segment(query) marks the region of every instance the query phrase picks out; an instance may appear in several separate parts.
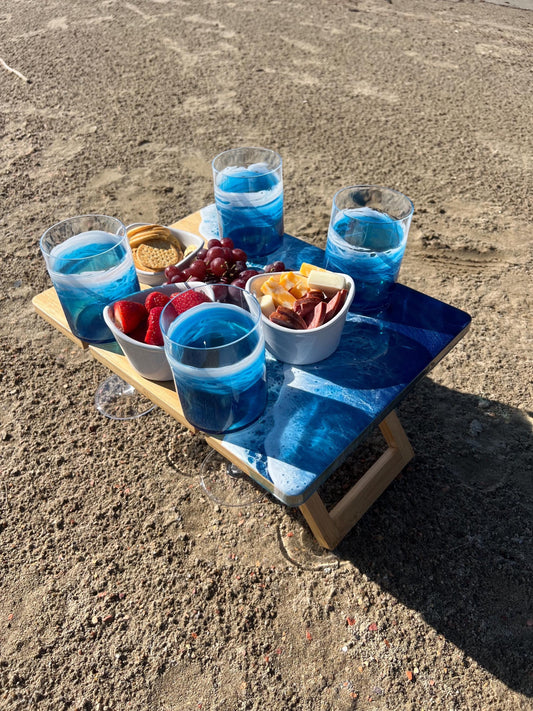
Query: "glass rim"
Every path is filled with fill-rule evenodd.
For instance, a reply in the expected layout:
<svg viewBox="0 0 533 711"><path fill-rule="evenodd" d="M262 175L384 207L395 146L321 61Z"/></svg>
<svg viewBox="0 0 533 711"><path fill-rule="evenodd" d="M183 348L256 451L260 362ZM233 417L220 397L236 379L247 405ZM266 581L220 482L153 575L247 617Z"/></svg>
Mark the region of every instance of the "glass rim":
<svg viewBox="0 0 533 711"><path fill-rule="evenodd" d="M63 224L86 218L105 218L114 221L118 224L119 228L115 234L121 237L119 241L111 247L103 251L98 253L98 257L104 255L114 250L123 243L124 239L128 240L126 227L122 221L118 218L109 215L86 213L88 214L79 215L61 220L47 228L41 236L39 242L42 253L47 257L51 257L55 260L66 261L72 262L77 261L82 262L86 260L93 259L95 255L83 257L74 257L52 256L51 250L45 247L44 242L46 236L54 229ZM124 231L122 235L120 233L121 229Z"/></svg>
<svg viewBox="0 0 533 711"><path fill-rule="evenodd" d="M217 282L215 283L203 283L179 293L187 293L187 291L199 291L218 286L227 288L237 289L246 296L246 299L251 298L251 302L255 305L258 311L256 318L250 311L246 312L249 313L254 322L253 327L245 334L231 341L220 346L202 347L186 345L174 340L170 339L167 334L168 327L165 327L163 321L164 314L167 308L172 307L172 300L165 305L160 315L160 324L161 330L165 344L167 343L172 346L176 346L190 351L207 352L217 350L219 351L237 344L241 341L247 338L257 330L262 330L262 312L257 296L239 286ZM169 325L189 312L194 310L195 306L181 314L177 314L168 325ZM232 305L244 311L239 305L214 300L210 303L219 303L227 305ZM201 306L204 304L199 304L196 306Z"/></svg>
<svg viewBox="0 0 533 711"><path fill-rule="evenodd" d="M215 166L215 161L225 155L235 152L245 150L249 150L262 151L274 155L278 159L279 163L276 167L271 168L266 172L261 175L267 175L280 169L282 166L283 161L281 155L275 150L258 146L240 146L228 149L227 149L219 153L213 158L211 163L213 171L218 174L225 169L220 169Z"/></svg>
<svg viewBox="0 0 533 711"><path fill-rule="evenodd" d="M338 211L339 209L336 203L338 196L343 192L364 189L375 189L394 194L406 200L410 207L409 212L402 217L398 218L392 216L387 213L388 217L390 217L393 222L400 222L410 217L414 214L414 203L409 197L400 191L396 190L396 189L374 184L361 184L357 185L347 186L336 191L333 197L333 205Z"/></svg>

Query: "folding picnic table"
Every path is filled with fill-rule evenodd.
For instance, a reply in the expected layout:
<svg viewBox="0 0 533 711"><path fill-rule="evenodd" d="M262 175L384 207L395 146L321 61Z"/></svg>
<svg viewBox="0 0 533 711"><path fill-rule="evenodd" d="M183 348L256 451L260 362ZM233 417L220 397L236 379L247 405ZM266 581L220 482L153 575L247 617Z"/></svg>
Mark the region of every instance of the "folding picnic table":
<svg viewBox="0 0 533 711"><path fill-rule="evenodd" d="M401 284L395 284L390 306L377 318L349 313L338 350L326 360L305 367L281 363L267 353L268 404L260 419L241 431L219 436L205 436L206 442L284 504L299 507L318 542L325 548L334 549L355 524L413 457L412 447L394 409L420 379L432 369L464 336L470 325L469 314ZM195 431L184 416L173 382L156 382L145 379L132 367L115 343L96 346L83 343L71 333L54 289L50 288L33 298L37 313L98 360L182 424ZM318 491L349 454L353 452L377 426L389 447L331 510L327 510ZM290 269L297 269L303 261L322 266L324 254L319 248L286 234L279 250L263 259L262 265L279 259ZM211 212L205 209L176 222L172 227L209 237Z"/></svg>

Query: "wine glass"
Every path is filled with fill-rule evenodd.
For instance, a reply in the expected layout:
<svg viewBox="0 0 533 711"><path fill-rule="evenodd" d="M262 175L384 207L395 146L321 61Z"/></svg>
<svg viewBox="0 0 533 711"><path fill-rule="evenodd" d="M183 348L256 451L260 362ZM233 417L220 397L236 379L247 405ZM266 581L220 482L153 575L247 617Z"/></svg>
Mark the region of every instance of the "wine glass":
<svg viewBox="0 0 533 711"><path fill-rule="evenodd" d="M144 415L156 408L154 404L132 386L114 373L101 383L96 389L94 398L96 409L104 416L110 419L119 420L128 420L135 419Z"/></svg>
<svg viewBox="0 0 533 711"><path fill-rule="evenodd" d="M166 305L160 319L165 349L185 418L197 429L211 435L222 435L245 428L259 418L265 409L267 398L265 347L261 318L261 309L256 297L238 286L222 284L203 284L183 292ZM201 471L201 484L208 496L219 504L227 506L242 506L253 502L263 494L241 470L214 449L204 460Z"/></svg>
<svg viewBox="0 0 533 711"><path fill-rule="evenodd" d="M78 339L97 346L115 340L103 319L103 309L109 303L140 289L126 228L118 218L101 215L82 215L63 220L44 231L40 241L40 246L47 268L71 331ZM123 380L115 375L107 379L95 392L95 405L100 413L112 419L132 419L148 412L155 407Z"/></svg>

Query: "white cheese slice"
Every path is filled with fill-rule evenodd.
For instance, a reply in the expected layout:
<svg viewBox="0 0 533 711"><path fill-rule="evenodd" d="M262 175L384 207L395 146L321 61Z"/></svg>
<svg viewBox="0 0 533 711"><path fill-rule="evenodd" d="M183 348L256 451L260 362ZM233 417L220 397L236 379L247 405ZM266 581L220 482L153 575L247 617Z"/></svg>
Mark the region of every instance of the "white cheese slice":
<svg viewBox="0 0 533 711"><path fill-rule="evenodd" d="M343 274L326 271L312 270L308 276L308 284L310 290L316 290L324 292L328 296L333 296L340 290L345 288L345 279Z"/></svg>

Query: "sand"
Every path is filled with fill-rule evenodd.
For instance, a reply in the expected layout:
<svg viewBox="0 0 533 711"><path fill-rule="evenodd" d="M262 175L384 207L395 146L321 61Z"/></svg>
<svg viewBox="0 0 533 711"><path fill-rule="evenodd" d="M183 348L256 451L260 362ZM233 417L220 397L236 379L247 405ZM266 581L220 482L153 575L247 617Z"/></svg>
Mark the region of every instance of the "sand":
<svg viewBox="0 0 533 711"><path fill-rule="evenodd" d="M532 369L531 358L532 260L532 13L525 9L469 0L310 0L306 2L186 0L6 2L0 6L0 82L2 130L0 135L2 402L0 413L0 709L5 710L222 711L238 709L514 711L532 708ZM338 188L358 182L395 187L413 198L415 213L400 281L472 314L470 334L407 397L398 411L417 456L333 553L316 547L300 514L268 498L244 510L217 507L201 493L197 477L207 447L160 410L129 422L107 420L94 409L94 392L108 372L34 314L30 299L51 285L37 243L46 226L85 211L115 215L125 221L171 223L213 201L210 160L223 149L244 144L271 146L284 156L286 231L324 247L332 196ZM328 491L341 491L359 474L379 444L374 441L343 464Z"/></svg>

